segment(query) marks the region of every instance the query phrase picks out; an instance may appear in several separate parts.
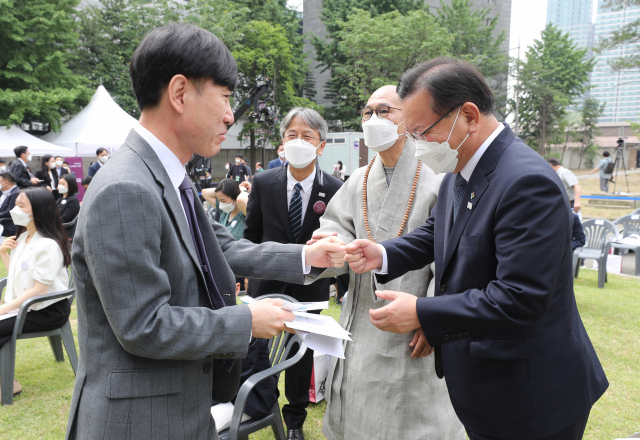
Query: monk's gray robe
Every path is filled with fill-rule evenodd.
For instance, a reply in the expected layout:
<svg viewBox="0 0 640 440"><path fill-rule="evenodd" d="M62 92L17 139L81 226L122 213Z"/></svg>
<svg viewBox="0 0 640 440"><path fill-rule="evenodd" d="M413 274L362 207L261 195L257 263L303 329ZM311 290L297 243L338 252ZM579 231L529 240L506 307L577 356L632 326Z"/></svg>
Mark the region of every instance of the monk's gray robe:
<svg viewBox="0 0 640 440"><path fill-rule="evenodd" d="M386 440L391 439L414 440L462 440L466 438L463 428L452 407L445 382L436 377L433 356L412 360L409 344L414 332L403 335L380 331L369 320L369 309L384 306L389 301L377 300L373 292L377 289L407 292L420 297L433 296L433 268L428 266L383 285L375 285L372 273L351 274L349 289L339 321L342 327L351 332L353 341L344 341L345 359L333 358L329 371L326 396L328 403L323 423L323 432L329 440ZM407 208L418 162L413 143L407 141L388 187L381 158L377 157L369 174L368 183L368 218L370 229L376 242L396 237ZM335 232L347 244L357 238L367 239L362 203L363 180L365 168L359 168L347 181L331 200L321 221L320 232ZM423 164L413 204L404 234L424 224L436 202L442 176L437 176ZM307 278L307 282L320 277L334 276L347 271L347 265L343 269L314 270Z"/></svg>

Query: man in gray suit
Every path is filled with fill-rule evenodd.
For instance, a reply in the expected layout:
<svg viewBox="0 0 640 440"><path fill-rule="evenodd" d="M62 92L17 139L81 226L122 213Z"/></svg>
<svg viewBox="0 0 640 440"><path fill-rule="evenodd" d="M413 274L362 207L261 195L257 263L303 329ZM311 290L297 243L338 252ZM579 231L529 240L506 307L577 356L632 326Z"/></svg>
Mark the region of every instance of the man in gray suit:
<svg viewBox="0 0 640 440"><path fill-rule="evenodd" d="M80 358L67 431L67 439L206 440L218 438L210 412L211 396L233 381L234 359L245 358L251 336L268 339L283 330L293 315L280 309L281 300L262 300L254 304L228 307L235 302L235 275L302 283L310 267L342 266L339 243L328 241L307 246L266 243L258 246L244 240L236 242L224 227L208 219L184 171L184 164L195 154L207 157L215 155L233 118L228 99L237 81L237 65L226 47L212 34L193 25L173 24L149 32L135 52L130 69L133 87L141 112L140 125L132 130L123 146L93 179L81 209L73 249L73 266L76 277Z"/></svg>

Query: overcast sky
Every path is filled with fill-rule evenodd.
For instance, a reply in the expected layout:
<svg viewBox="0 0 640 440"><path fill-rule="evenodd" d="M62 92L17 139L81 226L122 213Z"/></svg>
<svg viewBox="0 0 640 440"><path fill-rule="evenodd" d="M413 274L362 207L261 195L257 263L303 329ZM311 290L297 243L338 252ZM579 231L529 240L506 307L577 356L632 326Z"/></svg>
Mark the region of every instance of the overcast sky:
<svg viewBox="0 0 640 440"><path fill-rule="evenodd" d="M532 44L534 39L539 39L541 30L545 27L546 19L546 14L547 0L512 0L512 7L510 39L511 56L517 56L517 49L519 40L521 45L520 56L522 59L526 51L526 47ZM303 0L287 0L288 6L301 12L303 8ZM484 0L474 0L478 2Z"/></svg>

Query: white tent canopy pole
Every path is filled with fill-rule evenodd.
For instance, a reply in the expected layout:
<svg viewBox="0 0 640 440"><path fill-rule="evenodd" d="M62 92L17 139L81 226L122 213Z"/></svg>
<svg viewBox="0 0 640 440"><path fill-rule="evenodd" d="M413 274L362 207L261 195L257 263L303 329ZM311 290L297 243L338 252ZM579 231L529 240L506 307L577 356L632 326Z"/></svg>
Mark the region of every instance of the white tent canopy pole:
<svg viewBox="0 0 640 440"><path fill-rule="evenodd" d="M58 133L50 132L42 138L57 145L74 149L79 157L95 157L97 149L101 147L106 148L109 154L113 154L124 142L131 129L137 124L137 120L120 108L101 84L88 105L62 126Z"/></svg>

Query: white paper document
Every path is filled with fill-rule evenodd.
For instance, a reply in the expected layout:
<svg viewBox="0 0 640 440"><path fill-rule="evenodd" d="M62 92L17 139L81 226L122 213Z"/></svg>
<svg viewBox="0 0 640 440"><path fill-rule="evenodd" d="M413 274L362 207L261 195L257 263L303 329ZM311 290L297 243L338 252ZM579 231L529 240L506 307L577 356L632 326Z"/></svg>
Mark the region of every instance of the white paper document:
<svg viewBox="0 0 640 440"><path fill-rule="evenodd" d="M310 333L298 330L296 330L296 333L308 347L318 353L329 355L344 359L343 340L341 339Z"/></svg>
<svg viewBox="0 0 640 440"><path fill-rule="evenodd" d="M284 310L289 311L302 311L321 310L325 310L329 308L329 301L315 302L301 302L295 303L287 301L284 301L284 304L280 307ZM247 295L238 298L245 304L250 304L256 302L255 299Z"/></svg>
<svg viewBox="0 0 640 440"><path fill-rule="evenodd" d="M351 340L350 333L344 330L331 316L311 314L303 312L294 312L295 321L285 322L286 326L297 331L307 332L339 339Z"/></svg>

